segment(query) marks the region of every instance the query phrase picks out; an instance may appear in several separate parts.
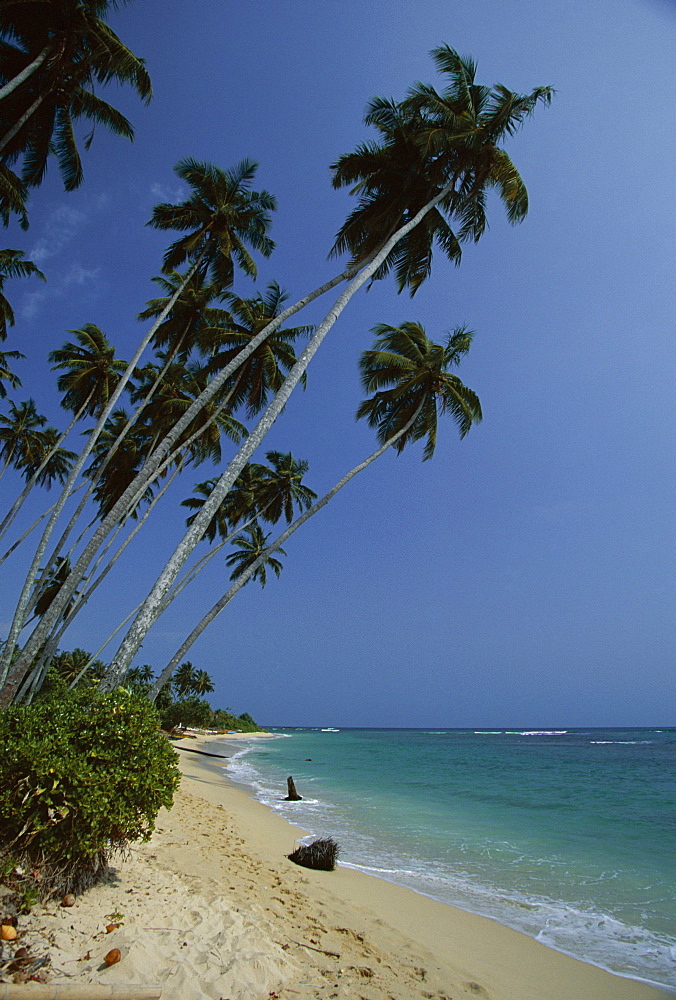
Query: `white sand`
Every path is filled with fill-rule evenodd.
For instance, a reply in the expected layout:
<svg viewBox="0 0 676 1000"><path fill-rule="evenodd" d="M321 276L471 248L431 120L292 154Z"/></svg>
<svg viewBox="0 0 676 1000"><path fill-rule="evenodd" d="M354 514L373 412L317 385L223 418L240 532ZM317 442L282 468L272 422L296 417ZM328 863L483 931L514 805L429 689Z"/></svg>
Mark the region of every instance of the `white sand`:
<svg viewBox="0 0 676 1000"><path fill-rule="evenodd" d="M162 985L162 1000L297 1000L304 997L338 1000L530 1000L665 1000L665 991L615 976L555 952L498 924L433 901L392 884L342 867L331 873L302 870L286 859L301 833L222 778L222 762L178 750L184 779L172 810L159 814L157 830L148 844L135 846L128 857L115 866L113 879L81 896L72 908L36 908L30 917L21 919L19 945L30 945L31 954L50 954L52 984ZM106 969L102 957L113 948L120 949L122 961ZM211 750L202 739L184 745ZM106 924L121 924L107 934Z"/></svg>

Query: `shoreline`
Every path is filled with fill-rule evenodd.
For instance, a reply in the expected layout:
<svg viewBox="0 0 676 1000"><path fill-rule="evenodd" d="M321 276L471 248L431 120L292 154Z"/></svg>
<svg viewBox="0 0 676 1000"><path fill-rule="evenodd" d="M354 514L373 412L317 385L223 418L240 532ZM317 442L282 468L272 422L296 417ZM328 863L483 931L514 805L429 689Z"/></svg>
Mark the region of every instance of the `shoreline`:
<svg viewBox="0 0 676 1000"><path fill-rule="evenodd" d="M666 1000L669 989L615 975L554 950L510 928L347 866L326 873L297 867L286 857L306 831L293 826L226 777L227 758L181 752L216 742L226 746L241 739L268 738L260 734L199 734L196 738L174 741L183 778L172 809L159 814L155 833L147 844L134 845L107 881L85 893L70 910L55 905L35 909L22 928L22 942L36 949L48 939L51 947L50 983L162 986L162 1000L248 1000L330 998L337 1000L467 1000L471 997L494 1000ZM116 946L123 960L108 968L102 965L103 955Z"/></svg>
<svg viewBox="0 0 676 1000"><path fill-rule="evenodd" d="M379 912L378 916L382 918L386 910L386 918L397 925L404 934L429 939L430 935L430 928L426 927L422 936L417 934L411 920L394 917L391 907L395 895L405 905L409 893L416 899L427 902L430 906L430 920L433 908L435 922L441 918L444 910L449 910L455 915L453 923L462 923L465 916L467 920L467 930L483 930L489 938L491 934L490 927L498 930L496 937L510 938L511 935L516 935L517 941L512 940L508 944L515 950L519 943L528 942L527 950L534 949L537 957L546 965L548 955L559 956L563 959L585 969L593 970L602 977L608 977L611 983L602 986L599 980L598 989L604 989L608 985L612 992L607 994L617 1000L622 1000L625 995L620 986L635 987L642 991L636 994L637 997L663 997L676 996L676 992L668 987L650 981L615 973L539 942L526 934L508 927L489 917L456 907L372 873L363 871L354 866L339 865L335 873L315 873L319 875L335 875L341 872L350 872L360 880L365 879L393 888L392 899L387 889L378 894L374 889L352 881L347 885L348 880L343 878L346 887L340 886L342 894L347 902L350 890L358 889L360 903L363 896L369 894L368 903L376 902ZM281 823L296 833L298 840L309 832L301 827L294 825L254 798L244 785L233 782L217 763L214 758L208 759L191 760L189 763L209 769L209 764L218 770L220 780L224 779L233 791L245 795L250 803L264 812L267 817ZM212 742L226 744L233 736L202 734L196 737L200 745ZM534 1000L549 1000L550 994L543 993L543 984L539 980L533 995ZM444 952L447 950L442 935L437 933L433 935ZM567 986L560 993L561 998L575 994ZM519 1000L525 1000L531 996L530 992L522 992L518 994ZM584 993L586 1000L596 1000L597 993ZM234 739L250 737L256 738L257 734L238 734ZM552 1000L558 1000L559 992L551 993ZM410 914L413 905L409 900L406 909ZM635 995L629 991L626 995L627 1000ZM605 997L606 993L598 993L598 998ZM227 761L230 755L224 755L223 760ZM425 910L424 902L419 908ZM503 948L507 942L500 941ZM259 734L264 738L269 734ZM545 957L538 954L541 950ZM574 972L579 973L579 969L575 968ZM496 996L503 996L498 992ZM193 739L188 742L197 742ZM475 922L479 922L478 928Z"/></svg>

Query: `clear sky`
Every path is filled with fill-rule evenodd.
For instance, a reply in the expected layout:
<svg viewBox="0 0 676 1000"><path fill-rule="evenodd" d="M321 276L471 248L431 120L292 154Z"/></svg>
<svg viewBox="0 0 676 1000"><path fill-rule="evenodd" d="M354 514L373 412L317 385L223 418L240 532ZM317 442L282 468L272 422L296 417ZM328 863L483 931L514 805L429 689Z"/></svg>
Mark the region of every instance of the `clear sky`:
<svg viewBox="0 0 676 1000"><path fill-rule="evenodd" d="M110 19L125 43L147 61L156 94L147 109L130 93L111 87L104 96L131 117L137 131L134 145L99 130L85 159L85 184L76 194L63 194L54 165L31 201L29 233L12 230L3 245L21 248L44 269L49 282L7 283L18 321L5 346L29 355L15 370L53 422L65 423L45 355L86 322L99 324L127 358L143 329L134 317L153 294L167 238L144 227L155 203L184 195L172 166L185 155L227 167L248 156L261 163L256 181L279 198L272 235L279 249L260 267L259 288L276 279L296 298L337 271L325 256L351 204L348 194L331 190L328 165L369 134L361 122L364 106L374 94L400 98L416 79L440 84L428 52L443 41L476 58L479 81L525 92L545 83L558 91L552 107L541 108L507 147L530 189L531 210L522 226L509 227L497 199L491 205L491 229L455 269L437 257L433 276L412 301L384 281L354 300L311 364L307 392L296 392L264 444L309 460L308 484L321 494L374 447L373 432L353 420L360 397L356 363L376 322L420 321L434 340L461 323L477 332L460 375L481 397L485 420L461 442L449 420L432 461L421 463L421 445L382 458L290 540L281 580L248 585L188 654L216 680L213 700L271 725L486 726L674 725L673 596L674 45L676 8L665 0L388 0L136 0ZM62 645L92 649L145 594L182 531L180 500L213 471L204 466L186 475L154 527L118 567L104 595L76 620ZM219 557L148 635L137 662L163 667L195 623L227 587L228 571ZM17 554L0 579L2 628L26 558ZM10 497L16 485L4 477L3 493ZM316 304L304 323L324 315Z"/></svg>

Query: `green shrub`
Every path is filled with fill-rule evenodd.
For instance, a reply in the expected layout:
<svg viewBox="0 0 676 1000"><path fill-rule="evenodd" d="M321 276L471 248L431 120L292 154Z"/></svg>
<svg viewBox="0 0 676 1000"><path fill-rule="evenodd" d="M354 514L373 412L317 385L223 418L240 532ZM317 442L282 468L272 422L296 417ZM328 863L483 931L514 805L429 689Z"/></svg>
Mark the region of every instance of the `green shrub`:
<svg viewBox="0 0 676 1000"><path fill-rule="evenodd" d="M170 807L179 778L175 752L158 730L159 718L153 706L146 700L120 691L105 695L86 691L73 691L27 706L13 706L0 714L0 750L2 765L0 780L0 852L17 857L35 871L42 896L70 891L78 892L95 881L106 868L109 855L133 841L149 839L160 806Z"/></svg>
<svg viewBox="0 0 676 1000"><path fill-rule="evenodd" d="M213 710L207 701L191 694L172 703L160 710L160 717L164 728L170 730L180 725L201 728L210 728L213 715Z"/></svg>

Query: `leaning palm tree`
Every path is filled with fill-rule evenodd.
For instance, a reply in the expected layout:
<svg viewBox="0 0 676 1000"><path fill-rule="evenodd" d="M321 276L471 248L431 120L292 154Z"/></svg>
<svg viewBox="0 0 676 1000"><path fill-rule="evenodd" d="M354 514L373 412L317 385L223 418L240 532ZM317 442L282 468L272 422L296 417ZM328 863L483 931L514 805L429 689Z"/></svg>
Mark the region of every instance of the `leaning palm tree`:
<svg viewBox="0 0 676 1000"><path fill-rule="evenodd" d="M179 178L190 185L192 192L181 205L159 204L154 209L149 225L160 230L190 231L172 244L165 254L163 272L169 274L186 263L195 265L223 290L229 288L233 283L235 263L247 275L255 277L258 272L249 247L268 258L275 246L267 234L270 222L269 213L276 208L276 199L266 191L255 192L250 189L258 165L250 160L243 160L233 169L223 170L208 163L186 158L177 164L175 171Z"/></svg>
<svg viewBox="0 0 676 1000"><path fill-rule="evenodd" d="M229 392L229 405L235 410L242 406L246 408L247 416L252 417L263 409L271 396L279 390L286 376L297 360L292 344L297 338L312 334L313 326L305 325L297 327L279 327L251 353L239 368ZM224 368L255 340L260 332L282 313L282 307L288 295L275 281L269 283L264 294L244 299L233 295L228 298L230 316L214 333L210 348L209 371L216 372Z"/></svg>
<svg viewBox="0 0 676 1000"><path fill-rule="evenodd" d="M206 670L199 670L195 672L192 683L191 690L198 696L213 692L215 689L212 679Z"/></svg>
<svg viewBox="0 0 676 1000"><path fill-rule="evenodd" d="M29 187L41 183L50 153L56 155L66 190L73 190L82 182L82 168L73 126L74 121L83 118L132 139L133 128L126 118L94 92L95 85L113 82L129 84L147 104L153 91L142 59L135 57L100 16L110 4L99 0L24 0L5 3L0 15L0 30L4 37L2 45L4 85L0 91L0 155L7 164L22 159L22 179ZM91 144L93 132L85 141L86 148Z"/></svg>
<svg viewBox="0 0 676 1000"><path fill-rule="evenodd" d="M40 447L40 429L46 424L46 417L38 413L33 400L29 399L18 405L10 402L8 415L0 414L0 459L4 460L0 478L10 464L20 469L23 465L25 457L33 450Z"/></svg>
<svg viewBox="0 0 676 1000"><path fill-rule="evenodd" d="M228 558L242 568L231 576L233 584L199 622L158 677L148 695L153 700L194 643L249 580L269 563L274 552L311 517L329 503L348 482L391 448L401 452L406 444L427 438L422 460L429 459L436 448L438 416L450 415L458 428L461 438L465 437L472 425L480 421L482 416L479 399L450 369L457 367L471 346L472 334L463 327L456 328L441 346L432 342L419 323L403 323L400 328L381 324L374 328L377 338L374 349L363 353L360 363L363 388L375 394L362 403L357 412L357 419L366 417L370 425L375 427L380 445L374 452L339 480L331 490L302 513L271 543L261 544L257 553L249 546L250 559L245 555Z"/></svg>
<svg viewBox="0 0 676 1000"><path fill-rule="evenodd" d="M21 386L21 379L9 368L9 360L18 360L26 357L20 351L0 351L0 398L6 398L7 394L6 387L1 383L6 382L13 390Z"/></svg>
<svg viewBox="0 0 676 1000"><path fill-rule="evenodd" d="M505 153L496 145L500 137L509 136L535 108L538 102L547 103L551 98L551 88L536 88L530 95L517 95L496 86L493 101L487 103L488 111L495 107L495 113L489 121L479 123L479 134L473 126L460 131L447 119L431 110L424 112L413 101L400 107L416 135L419 129L435 126L444 131L445 144L438 142L426 155L421 142L417 172L428 171L431 177L424 202L419 208L414 204L402 214L396 230L390 235L392 225L388 220L382 231L384 242L378 251L372 251L363 258L357 243L357 259L366 263L344 290L315 333L274 399L222 477L205 506L186 533L153 586L112 661L111 670L122 677L144 636L160 614L164 597L203 533L214 511L281 411L323 340L350 299L361 286L378 275L381 268L386 267L393 251L397 253L408 237L439 205L446 214L457 215L463 231L469 239L479 227L472 227L473 205L486 187L505 184L500 190L509 204L516 189L512 175L505 179ZM400 288L409 285L414 291L429 272L429 265L418 244L396 265ZM453 66L447 65L436 51L435 57L442 71L450 73L452 80L460 89L471 68L469 61L458 58ZM451 246L451 236L447 233L440 238L442 247ZM437 238L438 227L428 233L424 243ZM396 160L395 149L388 152ZM486 168L492 161L493 170Z"/></svg>
<svg viewBox="0 0 676 1000"><path fill-rule="evenodd" d="M82 328L68 331L75 336L75 342L65 342L61 348L49 352L49 359L52 364L52 370L61 372L57 381L57 388L63 394L60 405L76 414L75 420L85 416L98 416L110 399L121 377L127 367L127 362L115 358L115 350L99 327L88 322Z"/></svg>
<svg viewBox="0 0 676 1000"><path fill-rule="evenodd" d="M7 279L14 278L35 276L42 280L46 280L44 275L32 261L24 259L24 251L6 249L0 249L0 340L6 340L8 327L14 325L15 317L11 306L4 294L4 284Z"/></svg>
<svg viewBox="0 0 676 1000"><path fill-rule="evenodd" d="M186 661L177 669L173 680L175 688L180 695L186 695L192 691L196 672L194 666L190 661Z"/></svg>
<svg viewBox="0 0 676 1000"><path fill-rule="evenodd" d="M450 211L457 213L461 226L465 224L464 212L470 198L475 196L481 183L491 187L493 178L472 167L472 151L478 161L482 154L481 146L471 129L459 133L439 118L439 127L446 131L446 150L442 155L437 151L418 162L421 170L429 169L433 177L428 199L419 209L406 211L394 233L390 224L383 225L381 248L359 258L336 278L283 311L237 358L223 369L204 393L184 415L158 448L134 488L137 493L146 477L150 477L185 426L209 397L209 392L216 392L260 342L310 300L344 280L348 283L317 329L270 405L231 463L172 555L142 605L114 658L109 683L114 686L124 674L144 637L161 612L164 600L186 561L201 538L215 511L283 408L323 340L355 293L374 277L403 240L418 227L439 204L450 199ZM537 88L529 95L511 95L513 114L507 110L491 132L484 131L482 141L494 147L499 134L508 135L532 112L539 101L546 103L552 97L550 88ZM49 627L49 614L27 642L19 660L29 659L38 648L44 631ZM171 250L165 265L178 266L182 252L198 252L203 243L188 244L180 239ZM69 587L75 587L83 568L92 557L92 550L88 547L79 560L61 599L65 600ZM100 533L109 530L117 513L114 509L100 528ZM423 113L402 103L402 110L413 118ZM456 146L463 146L463 160L453 152ZM2 698L12 697L10 683ZM462 74L462 67L456 67L456 74ZM396 188L391 196L399 196ZM100 543L95 537L92 546Z"/></svg>
<svg viewBox="0 0 676 1000"><path fill-rule="evenodd" d="M226 565L235 567L229 579L236 580L245 574L249 567L256 563L256 569L247 575L247 579L258 579L262 587L267 583L267 568L271 569L278 578L283 567L280 561L270 556L258 561L266 552L270 535L264 533L258 524L254 523L246 527L243 532L232 541L237 550L226 557ZM276 551L286 556L283 549L277 546Z"/></svg>
<svg viewBox="0 0 676 1000"><path fill-rule="evenodd" d="M231 171L222 171L189 159L178 164L177 173L193 189L187 200L176 205L163 204L156 207L149 224L162 229L192 229L191 233L172 246L166 255L165 268L169 273L186 260L190 266L184 278L185 285L195 272L211 273L214 281L223 279L226 287L231 282L236 262L247 274L255 274L255 265L247 247L268 256L274 245L267 235L271 212L275 206L274 198L265 191L259 193L250 189L257 165L247 160ZM7 650L13 649L16 638L23 627L27 600L60 514L89 455L145 349L169 314L184 286L180 284L141 342L102 412L69 478L44 530L28 572L10 628ZM68 590L76 588L87 566L108 534L120 521L121 511L114 508L100 526L74 567L71 580L64 587L63 600ZM37 636L57 621L56 607L41 621L12 670L17 676L39 649L44 637ZM148 480L154 475L170 447L166 447L142 485L130 487L130 499L143 494ZM0 687L6 682L10 667L9 652L4 652L0 661ZM10 700L16 688L10 682L8 689L2 691L2 701ZM174 441L197 414L190 410ZM129 495L125 492L121 508Z"/></svg>

